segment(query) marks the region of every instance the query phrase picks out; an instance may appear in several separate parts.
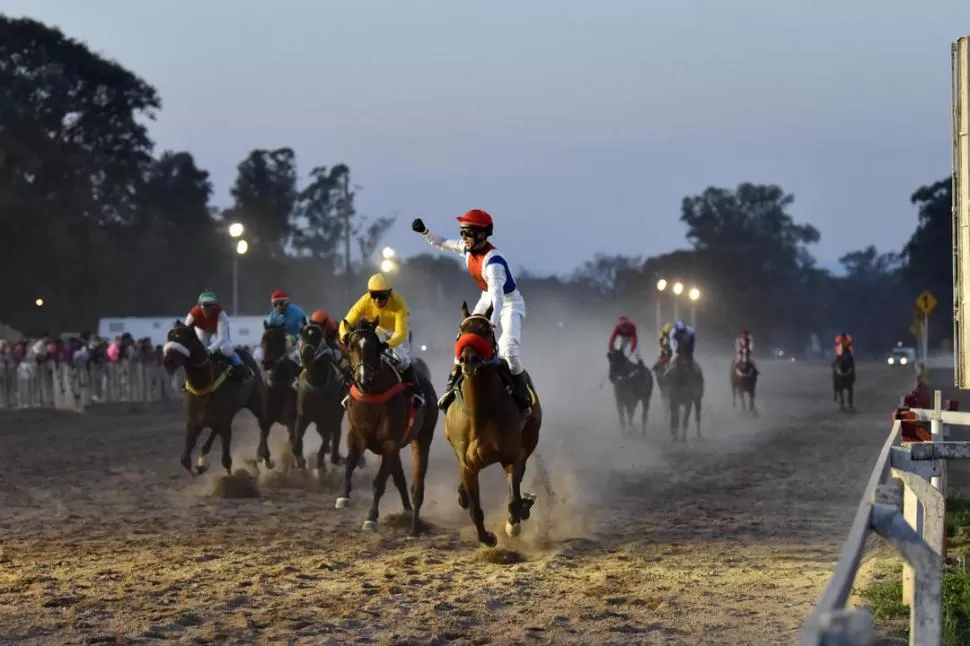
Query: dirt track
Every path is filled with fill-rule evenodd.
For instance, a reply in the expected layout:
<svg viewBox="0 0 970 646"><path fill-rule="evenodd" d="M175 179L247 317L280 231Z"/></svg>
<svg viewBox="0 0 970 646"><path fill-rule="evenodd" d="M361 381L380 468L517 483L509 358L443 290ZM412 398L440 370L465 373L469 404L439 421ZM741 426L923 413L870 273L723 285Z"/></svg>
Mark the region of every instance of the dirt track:
<svg viewBox="0 0 970 646"><path fill-rule="evenodd" d="M655 402L650 440L620 442L610 392L591 385L567 407L542 390L554 373L535 378L547 415L540 446L552 496L532 463L527 479L540 498L521 538L504 552L477 548L470 520L454 501L458 472L442 434L435 439L425 514L433 531L419 542L409 541L394 517L401 504L393 488L385 495L378 534L361 532L375 461L356 479L353 508L334 510L334 487L299 487L277 476L260 482L261 498L232 500L212 496L220 476L212 473L194 482L178 467L182 428L178 411L90 411L81 417L41 412L0 412L4 471L0 473L0 642L52 644L175 640L184 643L406 643L789 644L829 573L900 393L912 384L911 373L862 364L855 415L840 414L832 405L827 369L782 364L762 365L759 420L750 422L731 410L724 368L706 366L705 441L673 446L659 420L660 404ZM504 523L504 481L495 466L483 481L489 524L498 533ZM256 448L248 418L238 420L234 452L238 468ZM309 451L319 445L311 428ZM491 563L503 555L518 563Z"/></svg>

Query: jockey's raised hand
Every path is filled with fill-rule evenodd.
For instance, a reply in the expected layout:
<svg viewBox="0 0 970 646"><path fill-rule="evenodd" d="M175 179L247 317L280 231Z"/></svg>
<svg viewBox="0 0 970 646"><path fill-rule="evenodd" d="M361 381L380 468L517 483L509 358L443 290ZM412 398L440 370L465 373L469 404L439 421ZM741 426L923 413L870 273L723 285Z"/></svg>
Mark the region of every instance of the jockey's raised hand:
<svg viewBox="0 0 970 646"><path fill-rule="evenodd" d="M426 233L428 230L426 226L420 218L417 218L412 221L411 226L412 230L417 233L422 234Z"/></svg>

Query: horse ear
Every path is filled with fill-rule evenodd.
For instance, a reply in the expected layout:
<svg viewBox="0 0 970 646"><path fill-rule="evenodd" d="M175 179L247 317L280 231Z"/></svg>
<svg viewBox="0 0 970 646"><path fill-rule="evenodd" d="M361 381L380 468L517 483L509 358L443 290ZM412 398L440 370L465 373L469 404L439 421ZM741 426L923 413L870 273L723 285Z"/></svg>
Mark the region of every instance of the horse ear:
<svg viewBox="0 0 970 646"><path fill-rule="evenodd" d="M494 311L494 306L490 305L486 311L484 316L490 320Z"/></svg>
<svg viewBox="0 0 970 646"><path fill-rule="evenodd" d="M463 317L467 319L470 315L467 304L465 301L463 301L459 310Z"/></svg>

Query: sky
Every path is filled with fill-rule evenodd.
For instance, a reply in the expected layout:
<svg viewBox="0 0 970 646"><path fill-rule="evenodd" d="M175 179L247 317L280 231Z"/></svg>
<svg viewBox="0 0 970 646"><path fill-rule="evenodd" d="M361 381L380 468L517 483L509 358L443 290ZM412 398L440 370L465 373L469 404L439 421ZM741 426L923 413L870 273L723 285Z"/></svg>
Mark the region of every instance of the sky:
<svg viewBox="0 0 970 646"><path fill-rule="evenodd" d="M966 0L703 0L547 0L480 2L413 0L289 0L172 0L165 2L118 0L0 0L2 14L30 17L55 26L143 77L159 90L164 105L150 131L160 150L188 150L212 176L216 204L228 206L236 166L252 148L293 147L303 175L315 166L347 163L360 189L356 205L362 214L399 218L384 242L406 256L430 250L408 227L419 216L435 231L454 237L456 216L471 208L486 208L496 220L494 241L512 265L540 273L567 273L597 252L648 256L688 247L679 218L681 199L713 185L732 187L746 181L778 184L796 196L790 214L822 231L814 253L823 266L834 267L842 254L874 243L882 250L899 250L917 225L911 192L950 173L950 43L970 31L970 3Z"/></svg>

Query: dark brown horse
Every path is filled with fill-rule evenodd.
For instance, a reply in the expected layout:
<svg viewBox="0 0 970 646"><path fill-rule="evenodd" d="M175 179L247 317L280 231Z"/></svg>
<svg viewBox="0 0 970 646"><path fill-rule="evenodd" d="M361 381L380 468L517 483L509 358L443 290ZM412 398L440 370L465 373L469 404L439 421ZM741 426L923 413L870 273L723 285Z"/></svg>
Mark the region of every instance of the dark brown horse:
<svg viewBox="0 0 970 646"><path fill-rule="evenodd" d="M409 536L413 538L419 536L421 527L419 517L425 494L425 480L429 459L429 453L438 417L437 399L426 365L415 359L415 372L425 399L424 406L414 407L410 388L383 354L386 347L376 332L378 322L361 321L351 328L344 343L348 348L353 380L347 405L348 428L344 491L335 504L339 510L350 502L351 478L365 449L381 456L379 470L373 482L373 499L362 529L376 531L378 521L380 500L385 491L387 478L392 477L406 511L412 512L412 524ZM399 453L409 443L412 450L413 478L411 490L412 505Z"/></svg>
<svg viewBox="0 0 970 646"><path fill-rule="evenodd" d="M732 361L730 380L732 391L732 407L736 407L739 397L741 402L742 411L748 410L755 416L759 415L755 402L755 396L758 372L750 358L750 353L746 351L740 360Z"/></svg>
<svg viewBox="0 0 970 646"><path fill-rule="evenodd" d="M510 370L505 362L494 357L495 340L493 329L489 321L492 311L491 306L485 315L471 315L465 302L460 309L463 318L455 351L461 367L461 375L455 399L446 411L445 434L457 457L461 482L458 488L458 504L469 512L481 543L493 548L497 543L497 537L485 528L483 511L480 498L479 471L498 462L506 472L508 485L508 518L505 531L509 537L517 537L521 530L521 521L529 519L535 499L534 494L522 494L521 487L527 461L537 447L542 420L542 410L531 379L526 375L532 401L532 415L524 419L510 392L508 375L500 372Z"/></svg>
<svg viewBox="0 0 970 646"><path fill-rule="evenodd" d="M285 330L280 326L267 325L264 321L264 331L260 342L262 353L261 363L265 371L266 381L264 410L266 415L259 420L260 436L256 459L262 462L267 469L273 469L274 465L268 445L268 437L273 425L278 422L286 427L288 440L292 441L297 417L297 394L294 385L301 368L289 355Z"/></svg>
<svg viewBox="0 0 970 646"><path fill-rule="evenodd" d="M649 408L654 385L653 377L643 364L634 363L624 355L622 350L613 348L607 354L609 365L608 378L613 385L617 411L620 419L621 427L624 433L633 427L633 417L638 405L641 405L641 434L646 437Z"/></svg>
<svg viewBox="0 0 970 646"><path fill-rule="evenodd" d="M851 351L845 349L842 354L838 355L832 365L832 376L834 396L834 401L838 402L841 410L854 410L854 384L856 375L854 361ZM848 403L846 403L846 396L847 395Z"/></svg>
<svg viewBox="0 0 970 646"><path fill-rule="evenodd" d="M195 477L208 469L207 457L216 436L220 436L222 452L221 463L227 473L231 473L231 453L232 421L239 409L248 408L258 420L263 418L264 384L254 360L244 349L236 350L251 374L241 382L227 378L229 361L220 355L212 356L197 336L194 329L177 320L169 332L163 350L163 364L168 374L173 374L181 367L185 368L186 382L183 403L186 419L186 431L184 448L180 461L183 467ZM203 445L196 468L192 466L191 454L204 428L211 428L210 436Z"/></svg>
<svg viewBox="0 0 970 646"><path fill-rule="evenodd" d="M299 378L297 386L297 415L291 443L297 469L306 469L306 460L303 454L303 438L310 423L314 424L321 439L321 447L317 454L315 475L320 476L326 469L324 457L329 448L332 464L339 466L344 463L340 453L341 426L345 411L341 403L344 386L344 378L333 353L338 352L327 344L324 328L311 322L302 329L300 336L300 354L304 369Z"/></svg>
<svg viewBox="0 0 970 646"><path fill-rule="evenodd" d="M675 356L665 374L664 380L668 387L670 422L670 428L672 437L675 441L679 440L685 442L692 408L695 414L696 432L697 438L702 438L701 426L701 410L704 391L704 381L702 372L689 353ZM678 439L678 428L681 432Z"/></svg>

